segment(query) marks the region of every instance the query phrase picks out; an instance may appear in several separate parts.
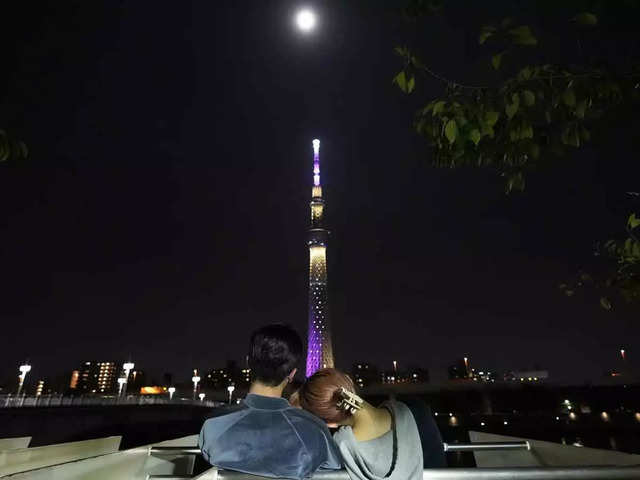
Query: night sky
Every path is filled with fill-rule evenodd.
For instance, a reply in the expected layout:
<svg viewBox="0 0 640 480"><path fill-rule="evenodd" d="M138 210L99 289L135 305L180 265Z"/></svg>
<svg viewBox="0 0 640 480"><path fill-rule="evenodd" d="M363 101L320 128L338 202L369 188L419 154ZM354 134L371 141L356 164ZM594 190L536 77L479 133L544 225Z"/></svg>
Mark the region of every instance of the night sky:
<svg viewBox="0 0 640 480"><path fill-rule="evenodd" d="M541 364L559 381L595 380L616 364L619 347L626 347L633 362L640 335L640 323L630 307L617 304L611 313L598 307L598 294L587 289L568 299L557 288L591 263L593 242L620 231L628 214L621 199L626 191L638 191L637 140L626 129L608 153L593 148L567 160L551 175L541 172L530 177L526 193L506 198L501 181L488 172L430 168L428 148L409 129L414 104L390 84L401 63L391 50L402 35L401 24L381 2L309 2L321 15L318 31L305 37L291 26L299 1L208 2L49 2L49 6L22 5L4 19L12 26L1 33L0 124L30 145L31 158L18 166L0 166L0 383L14 380L20 361L30 358L33 379L71 371L83 360L135 360L136 366L159 377L167 370L179 379L189 377L192 368L208 369L245 356L250 330L269 322L289 322L306 336L308 255L306 244L312 176L311 139L319 137L327 224L332 233L328 254L331 310L337 366L348 369L360 359L390 367L392 360L426 366L438 381L453 360L467 354L474 366L511 370ZM475 34L435 18L424 31L423 50L433 68L463 78ZM422 86L433 96L442 91L436 82Z"/></svg>

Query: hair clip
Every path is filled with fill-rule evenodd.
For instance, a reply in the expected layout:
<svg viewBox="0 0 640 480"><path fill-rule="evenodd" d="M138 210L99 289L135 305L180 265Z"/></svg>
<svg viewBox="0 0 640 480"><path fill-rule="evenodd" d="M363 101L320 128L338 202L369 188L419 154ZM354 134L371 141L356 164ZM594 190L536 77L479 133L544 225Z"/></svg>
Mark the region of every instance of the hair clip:
<svg viewBox="0 0 640 480"><path fill-rule="evenodd" d="M356 411L361 409L364 402L364 400L353 392L349 391L342 386L338 393L341 399L337 402L336 406L340 409L344 410L349 413L354 414Z"/></svg>

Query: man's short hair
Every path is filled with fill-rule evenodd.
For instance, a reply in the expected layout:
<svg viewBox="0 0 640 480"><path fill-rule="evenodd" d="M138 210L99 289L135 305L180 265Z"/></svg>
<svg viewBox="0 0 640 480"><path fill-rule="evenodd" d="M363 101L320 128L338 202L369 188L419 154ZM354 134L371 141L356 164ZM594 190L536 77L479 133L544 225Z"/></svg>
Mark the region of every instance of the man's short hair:
<svg viewBox="0 0 640 480"><path fill-rule="evenodd" d="M278 386L297 365L302 355L303 348L302 341L297 332L287 325L281 324L275 324L262 327L252 333L250 343L249 365L253 379L270 386Z"/></svg>

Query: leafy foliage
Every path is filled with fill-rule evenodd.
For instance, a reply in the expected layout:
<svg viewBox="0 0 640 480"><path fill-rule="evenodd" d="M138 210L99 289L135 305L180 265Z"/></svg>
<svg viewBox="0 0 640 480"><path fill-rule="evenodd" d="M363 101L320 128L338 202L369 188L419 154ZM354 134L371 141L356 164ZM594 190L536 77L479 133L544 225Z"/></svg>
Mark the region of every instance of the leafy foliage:
<svg viewBox="0 0 640 480"><path fill-rule="evenodd" d="M7 135L5 131L0 129L0 164L10 162L8 161L25 159L28 155L28 149L24 142L15 139Z"/></svg>
<svg viewBox="0 0 640 480"><path fill-rule="evenodd" d="M609 240L601 247L597 248L596 255L612 261L616 266L613 272L609 273L604 281L599 281L590 274L583 272L579 274L577 280L573 282L560 284L559 288L569 297L573 296L579 288L588 285L593 286L605 295L600 297L600 306L606 310L613 310L613 304L608 296L609 292L621 295L624 300L631 302L640 300L640 236L640 218L635 214L631 214L627 221L624 238Z"/></svg>
<svg viewBox="0 0 640 480"><path fill-rule="evenodd" d="M416 91L416 79L421 76L434 77L444 82L443 95L430 100L417 110L414 128L433 148L435 165L445 167L472 166L492 168L505 178L506 192L524 189L526 172L543 163L559 158L568 150L578 148L590 141L594 122L627 100L639 98L640 68L634 68L621 74L601 67L585 65L559 65L544 63L518 65L493 85L471 86L450 81L434 72L423 63L415 52L406 47L396 47L395 52L403 59L404 67L394 79L394 83L407 95ZM505 70L505 60L523 58L522 51L535 48L538 44L538 38L529 25L518 24L513 18L506 18L497 24L486 25L479 30L478 43L499 50L490 54L490 64L493 70ZM595 28L599 20L594 13L583 12L568 20L585 27ZM433 3L425 0L422 6L434 11Z"/></svg>
<svg viewBox="0 0 640 480"><path fill-rule="evenodd" d="M587 144L602 124L603 118L640 99L640 64L637 58L631 58L623 68L616 68L606 59L599 61L582 56L560 63L543 60L553 51L553 45L540 50L546 39L531 26L509 17L478 28L477 41L480 49L485 49L487 61L487 78L495 78L483 85L470 85L452 80L437 72L422 61L418 52L406 46L395 47L395 53L402 59L403 67L393 80L403 93L410 95L418 102L413 127L432 147L433 161L436 166L452 168L467 166L491 169L504 178L506 193L525 190L527 173L561 160L566 154ZM581 273L576 283L560 285L567 296L573 296L577 288L588 283L596 284L603 289L615 290L628 300L640 300L640 219L634 214L629 217L624 238L608 241L597 253L614 265L605 282L597 282L587 273ZM592 34L598 36L603 22L589 7L597 5L601 8L630 8L636 16L611 15L607 18L623 19L635 30L640 11L640 3L634 0L606 3L575 0L572 5L584 4L585 10L563 18L564 30L575 35L579 47L581 36ZM444 0L410 0L403 13L409 18L442 13L446 5ZM421 97L420 83L422 79L439 80L443 86L441 93L435 97ZM612 302L604 295L599 304L608 311L613 308ZM537 0L553 10L560 3Z"/></svg>

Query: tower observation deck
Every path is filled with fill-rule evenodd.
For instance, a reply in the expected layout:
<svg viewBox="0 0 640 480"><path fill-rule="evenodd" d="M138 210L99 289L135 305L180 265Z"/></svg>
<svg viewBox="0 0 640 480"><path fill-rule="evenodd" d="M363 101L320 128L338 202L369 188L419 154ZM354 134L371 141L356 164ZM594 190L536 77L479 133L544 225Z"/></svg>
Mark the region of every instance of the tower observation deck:
<svg viewBox="0 0 640 480"><path fill-rule="evenodd" d="M308 345L306 367L306 377L310 376L319 369L335 366L334 365L328 301L326 253L327 248L329 231L324 227L324 202L320 178L319 153L320 141L316 139L312 141L314 156L312 198L310 203L311 213L311 224L308 237L309 257L309 304L308 327Z"/></svg>

